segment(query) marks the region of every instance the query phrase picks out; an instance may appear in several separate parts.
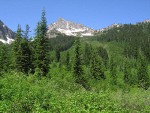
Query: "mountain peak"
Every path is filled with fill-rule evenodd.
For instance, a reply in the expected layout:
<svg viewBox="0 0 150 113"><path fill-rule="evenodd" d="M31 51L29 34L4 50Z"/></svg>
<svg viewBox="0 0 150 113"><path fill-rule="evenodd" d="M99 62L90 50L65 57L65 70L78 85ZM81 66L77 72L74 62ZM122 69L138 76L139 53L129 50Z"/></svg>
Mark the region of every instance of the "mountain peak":
<svg viewBox="0 0 150 113"><path fill-rule="evenodd" d="M9 44L10 43L12 42L15 37L15 33L10 29L0 20L0 42Z"/></svg>
<svg viewBox="0 0 150 113"><path fill-rule="evenodd" d="M59 18L57 21L49 25L49 29L48 32L50 35L52 30L53 32L54 30L58 32L59 33L64 34L70 36L76 36L80 35L81 37L86 36L93 36L94 30L83 25L77 23L71 22L73 21L68 21L62 18ZM53 34L54 36L54 31Z"/></svg>

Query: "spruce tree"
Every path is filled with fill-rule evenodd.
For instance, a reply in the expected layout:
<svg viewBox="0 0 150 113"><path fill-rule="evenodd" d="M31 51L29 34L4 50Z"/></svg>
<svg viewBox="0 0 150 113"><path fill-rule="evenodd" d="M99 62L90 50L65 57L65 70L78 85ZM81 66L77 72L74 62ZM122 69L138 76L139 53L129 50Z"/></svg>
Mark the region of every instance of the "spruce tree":
<svg viewBox="0 0 150 113"><path fill-rule="evenodd" d="M15 40L14 43L14 49L13 47L15 61L15 66L18 71L21 71L22 69L22 62L21 64L22 56L21 44L22 38L22 33L20 25L18 25L18 27Z"/></svg>
<svg viewBox="0 0 150 113"><path fill-rule="evenodd" d="M30 67L30 73L34 74L36 66L36 52L35 51L36 45L34 41L29 41L30 48L31 52L31 56L30 61L31 61L30 64L31 62Z"/></svg>
<svg viewBox="0 0 150 113"><path fill-rule="evenodd" d="M27 24L26 28L26 32L25 30L24 35L23 34L22 36L22 31L20 26L18 26L18 28L15 41L14 44L14 48L15 62L17 70L24 73L28 74L29 71L31 66L31 52L28 39L29 26ZM23 37L24 36L24 39Z"/></svg>
<svg viewBox="0 0 150 113"><path fill-rule="evenodd" d="M26 29L24 35L24 39L22 39L21 43L22 57L22 61L21 59L22 65L22 72L26 73L27 75L31 67L31 51L28 39L29 39L29 35L28 37L29 31L29 27L30 26L26 25Z"/></svg>
<svg viewBox="0 0 150 113"><path fill-rule="evenodd" d="M85 80L83 76L84 72L83 71L82 63L81 52L81 47L79 38L78 37L75 43L76 44L75 49L75 56L73 68L73 72L75 80L75 82L80 84L84 87L86 87Z"/></svg>
<svg viewBox="0 0 150 113"><path fill-rule="evenodd" d="M48 44L47 29L47 21L45 16L45 12L43 9L42 14L41 20L38 24L36 30L36 35L35 39L36 37L35 42L36 43L35 50L35 67L39 69L35 69L40 71L37 71L41 73L37 75L41 75L46 76L46 75L48 72L49 66L48 68L49 62L47 54L48 56L48 46L47 42Z"/></svg>

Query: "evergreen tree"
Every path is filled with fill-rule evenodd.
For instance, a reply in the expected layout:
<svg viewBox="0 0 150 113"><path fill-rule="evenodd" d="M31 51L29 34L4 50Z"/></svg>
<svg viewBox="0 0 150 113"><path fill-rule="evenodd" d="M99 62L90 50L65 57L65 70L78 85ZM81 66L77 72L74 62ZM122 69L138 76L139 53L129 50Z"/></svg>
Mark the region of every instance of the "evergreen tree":
<svg viewBox="0 0 150 113"><path fill-rule="evenodd" d="M75 77L75 82L80 84L84 87L86 87L85 78L84 80L83 73L84 75L82 64L81 51L81 47L79 38L78 37L75 43L76 44L75 49L75 57L73 69L74 79Z"/></svg>
<svg viewBox="0 0 150 113"><path fill-rule="evenodd" d="M24 39L22 39L21 43L22 57L21 61L22 65L22 72L26 73L27 75L31 67L31 51L28 39L29 39L28 36L29 31L29 27L30 26L26 25L26 29L24 35Z"/></svg>
<svg viewBox="0 0 150 113"><path fill-rule="evenodd" d="M47 42L48 44L47 29L47 21L45 16L45 12L43 9L42 14L41 20L38 24L36 30L36 37L35 44L36 42L35 51L35 62L36 66L34 67L39 68L36 70L41 70L37 72L42 72L39 74L45 76L48 72L49 66L48 68L49 62L47 54L48 56L48 46Z"/></svg>
<svg viewBox="0 0 150 113"><path fill-rule="evenodd" d="M1 45L0 48L0 74L1 76L4 72L8 71L10 64L11 64L8 52L9 51L7 45Z"/></svg>
<svg viewBox="0 0 150 113"><path fill-rule="evenodd" d="M137 71L138 69L137 75L138 73L138 82L141 87L145 89L148 89L150 84L149 81L148 70L148 66L144 55L142 55L141 51L138 56L138 67Z"/></svg>
<svg viewBox="0 0 150 113"><path fill-rule="evenodd" d="M30 28L28 24L27 23L26 28L24 34L24 38L28 40L29 40L29 35L30 29L29 31Z"/></svg>
<svg viewBox="0 0 150 113"><path fill-rule="evenodd" d="M98 47L97 50L98 55L101 57L104 63L104 65L107 69L108 65L108 61L109 59L108 54L106 49L102 47Z"/></svg>
<svg viewBox="0 0 150 113"><path fill-rule="evenodd" d="M70 70L70 66L71 68L70 63L70 57L69 52L67 52L66 57L66 66L67 70Z"/></svg>
<svg viewBox="0 0 150 113"><path fill-rule="evenodd" d="M18 28L15 41L14 44L14 48L15 62L17 70L24 73L28 74L29 71L31 66L31 52L28 39L29 26L27 24L26 29L26 31L24 33L24 38L21 37L23 37L21 28L19 25Z"/></svg>
<svg viewBox="0 0 150 113"><path fill-rule="evenodd" d="M102 58L99 56L97 56L99 55L95 52L94 51L91 59L91 68L90 66L92 76L96 79L105 79L106 78L104 72L105 68L104 67Z"/></svg>
<svg viewBox="0 0 150 113"><path fill-rule="evenodd" d="M112 84L116 84L117 82L116 68L117 67L115 61L114 63L114 58L111 57L110 62L110 73L112 80Z"/></svg>
<svg viewBox="0 0 150 113"><path fill-rule="evenodd" d="M128 62L126 61L124 65L124 81L125 83L129 83L130 79L129 81L129 77L131 76L131 67L130 67Z"/></svg>
<svg viewBox="0 0 150 113"><path fill-rule="evenodd" d="M30 57L31 63L30 67L30 71L33 75L35 73L36 63L36 45L35 41L29 41L30 48L31 52L31 59Z"/></svg>
<svg viewBox="0 0 150 113"><path fill-rule="evenodd" d="M59 62L60 60L60 49L58 47L56 50L56 61Z"/></svg>
<svg viewBox="0 0 150 113"><path fill-rule="evenodd" d="M92 48L90 44L86 43L85 45L84 54L84 63L87 67L90 63L91 57L91 52L92 54L91 48Z"/></svg>
<svg viewBox="0 0 150 113"><path fill-rule="evenodd" d="M20 25L18 25L18 27L15 40L14 43L14 49L13 47L15 61L15 66L18 71L21 71L22 69L22 62L21 64L22 56L21 44L22 38L22 34Z"/></svg>

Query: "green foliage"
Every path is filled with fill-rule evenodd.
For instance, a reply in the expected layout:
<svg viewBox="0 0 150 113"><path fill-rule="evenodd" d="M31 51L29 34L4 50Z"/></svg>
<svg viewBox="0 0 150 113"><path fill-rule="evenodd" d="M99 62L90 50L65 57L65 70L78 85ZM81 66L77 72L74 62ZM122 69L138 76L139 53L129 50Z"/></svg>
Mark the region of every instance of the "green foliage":
<svg viewBox="0 0 150 113"><path fill-rule="evenodd" d="M76 44L75 49L75 56L73 68L73 72L75 80L75 82L80 84L84 87L86 87L86 81L84 77L83 78L84 71L83 73L83 69L82 65L83 67L82 63L83 63L81 56L81 49L80 40L78 37L75 43Z"/></svg>
<svg viewBox="0 0 150 113"><path fill-rule="evenodd" d="M145 91L137 88L131 88L133 89L129 92L121 92L123 91L111 92L110 95L111 99L118 103L121 107L122 109L123 107L123 111L121 112L127 112L146 113L150 111L149 103L147 103L147 101L149 97L148 95L149 91Z"/></svg>
<svg viewBox="0 0 150 113"><path fill-rule="evenodd" d="M129 62L126 61L124 65L124 82L128 84L129 83L129 79L131 78L129 78L131 75L131 68Z"/></svg>
<svg viewBox="0 0 150 113"><path fill-rule="evenodd" d="M22 55L21 47L21 43L22 37L21 28L19 24L18 27L17 32L14 44L14 49L15 63L16 67L18 71L21 71L22 69L22 65L21 60L22 58L21 53Z"/></svg>
<svg viewBox="0 0 150 113"><path fill-rule="evenodd" d="M98 47L97 50L98 54L102 59L106 68L108 68L108 63L109 59L108 55L107 50L102 47Z"/></svg>
<svg viewBox="0 0 150 113"><path fill-rule="evenodd" d="M56 50L56 61L59 62L60 60L60 49L58 47Z"/></svg>
<svg viewBox="0 0 150 113"><path fill-rule="evenodd" d="M112 82L112 84L117 84L117 70L116 69L117 67L113 57L111 57L110 60L110 71Z"/></svg>
<svg viewBox="0 0 150 113"><path fill-rule="evenodd" d="M86 43L85 45L84 54L84 63L87 67L90 63L90 62L92 55L92 46L90 44Z"/></svg>
<svg viewBox="0 0 150 113"><path fill-rule="evenodd" d="M20 75L15 74L17 73L11 72L13 73L8 74L8 77L6 74L6 78L2 78L1 80L1 84L0 85L2 86L0 90L1 92L1 96L2 100L0 102L0 111L3 112L32 112L37 110L38 108L38 104L41 109L41 112L46 109L48 109L48 103L44 103L47 102L48 102L50 95L51 95L50 92L46 91L41 84L42 80L41 82L37 79L32 77L28 77L28 78L24 75L20 73ZM10 86L10 82L11 80L11 84ZM38 83L34 83L37 82L39 82ZM38 86L37 84L38 84L40 85ZM44 94L42 93L45 92ZM44 83L44 80L43 81Z"/></svg>
<svg viewBox="0 0 150 113"><path fill-rule="evenodd" d="M70 70L71 69L70 60L70 56L68 51L66 54L66 66L67 70Z"/></svg>
<svg viewBox="0 0 150 113"><path fill-rule="evenodd" d="M66 99L63 98L59 101L55 101L53 105L52 106L53 109L52 112L62 112L64 113L69 112L73 113L80 112L95 112L93 113L100 112L110 112L121 111L119 105L112 103L114 102L109 101L109 99L107 95L108 94L99 93L101 94L93 93L95 94L88 92L78 92L76 93L75 93L71 96Z"/></svg>
<svg viewBox="0 0 150 113"><path fill-rule="evenodd" d="M48 49L52 50L56 50L58 48L61 50L59 51L63 51L67 50L73 45L76 38L71 36L58 35L56 38L50 38L48 41L48 45L51 47Z"/></svg>
<svg viewBox="0 0 150 113"><path fill-rule="evenodd" d="M116 42L124 44L125 42L124 55L127 57L133 58L137 59L138 57L138 50L141 49L141 50L144 54L148 60L149 62L150 60L150 42L150 37L149 39L150 33L150 23L139 23L135 25L129 24L120 25L119 27L114 27L105 31L102 33L100 33L91 40L94 40L106 42L116 41Z"/></svg>
<svg viewBox="0 0 150 113"><path fill-rule="evenodd" d="M10 54L7 52L10 51L9 47L6 45L1 45L0 48L0 76L4 73L8 71L10 68L11 63Z"/></svg>
<svg viewBox="0 0 150 113"><path fill-rule="evenodd" d="M24 39L23 37L21 28L19 25L18 28L16 38L14 44L14 54L15 62L17 70L22 72L28 74L29 71L31 67L32 62L31 61L31 55L32 55L28 39L29 26L27 24L26 29L26 31L24 33Z"/></svg>
<svg viewBox="0 0 150 113"><path fill-rule="evenodd" d="M47 75L49 68L48 70L49 66L48 68L49 63L48 54L48 39L46 34L47 32L47 23L45 15L45 11L43 9L42 13L41 22L38 23L36 30L36 34L35 45L36 43L35 48L35 67L41 70L39 71L43 73L41 76L46 76L46 73Z"/></svg>
<svg viewBox="0 0 150 113"><path fill-rule="evenodd" d="M55 66L52 64L50 67L52 68L50 72L51 77L50 79L43 77L40 79L37 78L37 76L31 75L27 76L21 73L11 72L7 73L6 72L4 77L0 77L0 112L60 112L64 113L69 112L73 113L80 112L96 112L94 113L101 112L149 112L150 108L149 107L150 105L148 101L149 101L149 90L145 91L141 90L137 88L132 88L132 91L128 92L122 92L122 91L118 89L117 91L109 90L103 91L102 89L98 89L97 86L99 86L101 82L93 83L92 89L91 91L87 91L79 85L74 83L73 80L71 72L65 71L65 68L59 68L59 64L55 64ZM113 86L109 86L107 87L111 87Z"/></svg>
<svg viewBox="0 0 150 113"><path fill-rule="evenodd" d="M141 54L143 53L139 53L138 64L138 73L137 71L138 78L138 82L141 87L145 89L148 89L150 84L149 82L148 69L147 71L148 68L147 63L145 57Z"/></svg>
<svg viewBox="0 0 150 113"><path fill-rule="evenodd" d="M22 55L21 53L22 57L21 61L22 65L22 72L26 73L27 75L29 73L31 66L32 62L31 59L31 55L32 55L29 43L28 39L29 27L30 26L26 25L26 29L24 37L24 39L22 39L21 43L20 47L21 45L21 49L22 53L21 51Z"/></svg>
<svg viewBox="0 0 150 113"><path fill-rule="evenodd" d="M92 76L96 79L105 79L106 78L104 73L105 69L105 67L104 67L102 58L99 56L98 56L97 52L93 52L93 54L91 60L91 67L90 68Z"/></svg>

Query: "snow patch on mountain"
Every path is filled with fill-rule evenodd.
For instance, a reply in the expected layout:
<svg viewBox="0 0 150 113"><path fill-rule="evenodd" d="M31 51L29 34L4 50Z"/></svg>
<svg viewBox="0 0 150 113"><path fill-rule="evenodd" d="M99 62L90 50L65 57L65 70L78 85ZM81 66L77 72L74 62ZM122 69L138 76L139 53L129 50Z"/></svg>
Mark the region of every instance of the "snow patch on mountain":
<svg viewBox="0 0 150 113"><path fill-rule="evenodd" d="M4 28L7 26L3 25L3 29Z"/></svg>
<svg viewBox="0 0 150 113"><path fill-rule="evenodd" d="M93 34L91 33L83 33L82 36L93 36Z"/></svg>
<svg viewBox="0 0 150 113"><path fill-rule="evenodd" d="M2 43L6 44L10 44L15 40L10 38L9 39L8 35L6 36L7 40L1 39L0 40Z"/></svg>

